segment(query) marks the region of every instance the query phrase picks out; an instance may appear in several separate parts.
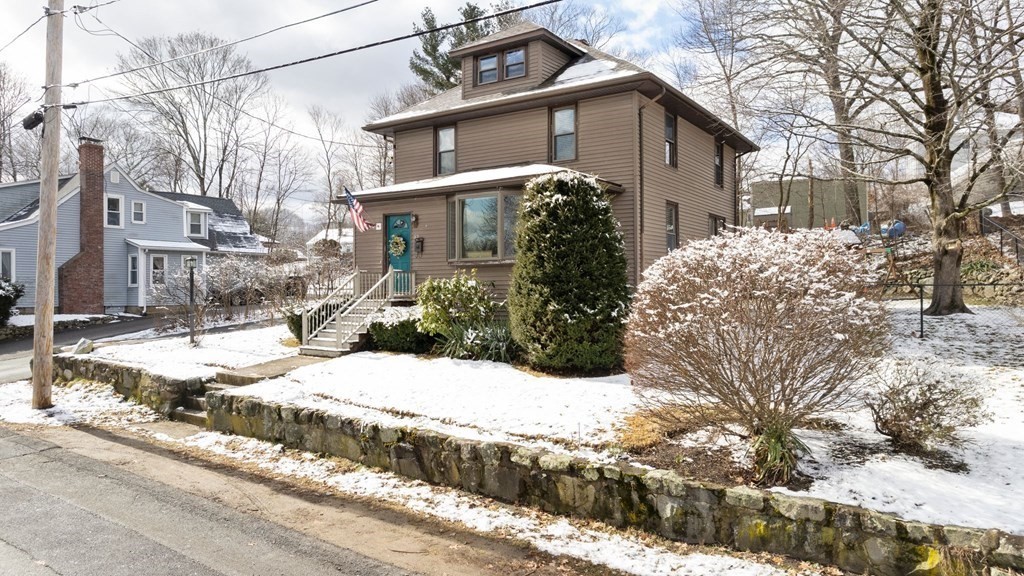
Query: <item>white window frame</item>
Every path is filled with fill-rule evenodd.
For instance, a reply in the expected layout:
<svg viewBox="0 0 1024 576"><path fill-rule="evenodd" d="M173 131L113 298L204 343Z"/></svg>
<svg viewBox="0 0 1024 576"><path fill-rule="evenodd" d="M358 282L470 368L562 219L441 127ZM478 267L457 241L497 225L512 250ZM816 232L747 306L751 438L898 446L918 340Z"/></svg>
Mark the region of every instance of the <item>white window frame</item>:
<svg viewBox="0 0 1024 576"><path fill-rule="evenodd" d="M103 207L104 228L116 228L123 229L124 227L125 215L125 203L123 195L113 194L104 194ZM119 209L118 213L119 217L119 221L117 225L109 224L109 199L117 199L119 203Z"/></svg>
<svg viewBox="0 0 1024 576"><path fill-rule="evenodd" d="M144 201L134 200L131 203L131 222L134 224L146 224L146 204ZM136 210L135 211L136 205L141 206L141 210L142 216L141 220L135 220Z"/></svg>
<svg viewBox="0 0 1024 576"><path fill-rule="evenodd" d="M152 254L150 257L150 265L149 269L150 281L150 285L154 287L158 285L166 285L168 270L167 265L168 259L166 254ZM163 277L161 281L157 282L155 275L155 268L153 265L157 259L163 260Z"/></svg>
<svg viewBox="0 0 1024 576"><path fill-rule="evenodd" d="M185 218L185 231L187 237L204 238L208 238L208 222L207 213L196 210L187 210ZM200 215L201 233L199 234L192 234L191 217L194 213Z"/></svg>
<svg viewBox="0 0 1024 576"><path fill-rule="evenodd" d="M12 248L10 249L5 248L0 250L0 258L2 258L2 255L6 253L10 253L11 263L11 277L9 280L12 282L16 282L16 250ZM2 271L2 266L0 266L0 271Z"/></svg>
<svg viewBox="0 0 1024 576"><path fill-rule="evenodd" d="M128 287L139 287L139 254L128 254ZM133 267L132 266L134 260L135 283L132 282Z"/></svg>

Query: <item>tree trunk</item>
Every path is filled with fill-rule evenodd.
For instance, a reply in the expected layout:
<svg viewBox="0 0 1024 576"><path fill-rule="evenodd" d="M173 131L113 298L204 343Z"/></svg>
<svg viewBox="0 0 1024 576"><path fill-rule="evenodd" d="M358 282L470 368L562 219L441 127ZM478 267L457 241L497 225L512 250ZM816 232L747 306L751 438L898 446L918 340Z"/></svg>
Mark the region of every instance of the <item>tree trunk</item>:
<svg viewBox="0 0 1024 576"><path fill-rule="evenodd" d="M937 226L933 228L933 251L934 283L930 305L925 309L924 314L938 316L959 313L971 313L963 301L963 290L960 280L960 272L963 254L963 248L959 236L959 220L951 220L952 226Z"/></svg>

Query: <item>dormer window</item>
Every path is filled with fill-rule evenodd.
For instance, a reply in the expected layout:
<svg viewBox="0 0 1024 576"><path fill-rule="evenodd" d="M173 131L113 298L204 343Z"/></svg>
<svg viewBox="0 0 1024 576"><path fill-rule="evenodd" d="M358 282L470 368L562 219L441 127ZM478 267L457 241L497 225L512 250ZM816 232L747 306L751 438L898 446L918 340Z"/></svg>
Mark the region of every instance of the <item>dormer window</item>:
<svg viewBox="0 0 1024 576"><path fill-rule="evenodd" d="M479 58L478 63L478 84L486 84L498 81L498 69L497 65L498 57L497 55L490 55Z"/></svg>
<svg viewBox="0 0 1024 576"><path fill-rule="evenodd" d="M205 238L207 236L206 227L206 220L204 212L197 212L189 211L187 214L187 224L188 236Z"/></svg>
<svg viewBox="0 0 1024 576"><path fill-rule="evenodd" d="M506 51L504 55L504 75L505 79L518 78L526 75L525 54L525 48L518 48L512 50Z"/></svg>

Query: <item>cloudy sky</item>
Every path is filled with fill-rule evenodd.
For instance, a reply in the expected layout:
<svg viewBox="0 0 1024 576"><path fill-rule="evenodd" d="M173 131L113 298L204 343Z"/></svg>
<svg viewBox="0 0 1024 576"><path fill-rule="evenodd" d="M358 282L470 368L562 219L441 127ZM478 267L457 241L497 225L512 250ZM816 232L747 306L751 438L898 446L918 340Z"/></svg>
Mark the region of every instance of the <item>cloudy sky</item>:
<svg viewBox="0 0 1024 576"><path fill-rule="evenodd" d="M131 39L201 31L229 40L247 37L272 28L356 4L361 0L120 0L89 12L101 18L102 24L87 14L80 17L80 23L95 32L105 25ZM369 98L385 89L393 89L414 79L407 65L411 52L419 46L418 40L412 39L269 73L272 87L288 101L296 129L309 132L303 110L315 103L342 115L350 127L361 126ZM423 8L430 5L441 22L457 21L457 7L466 0L379 0L371 5L282 31L238 46L238 50L247 54L258 68L366 44L410 33ZM112 71L117 55L130 47L115 35L90 34L81 28L74 17L65 19L63 80L65 84ZM629 29L614 40L620 46L658 51L663 46L675 20L666 0L634 1L580 0L616 13L628 23ZM44 66L45 20L0 54L0 60L8 62L32 87L33 95L41 98ZM41 16L44 0L0 0L0 47ZM97 99L117 88L117 78L64 91L64 102ZM100 4L107 0L65 0L67 6ZM35 104L26 107L26 114Z"/></svg>

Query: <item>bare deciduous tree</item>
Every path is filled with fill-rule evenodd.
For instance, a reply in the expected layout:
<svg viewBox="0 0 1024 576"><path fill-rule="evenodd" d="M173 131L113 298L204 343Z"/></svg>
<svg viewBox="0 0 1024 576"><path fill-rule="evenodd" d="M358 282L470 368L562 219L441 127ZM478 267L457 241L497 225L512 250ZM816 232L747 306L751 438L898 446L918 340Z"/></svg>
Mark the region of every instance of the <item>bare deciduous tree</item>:
<svg viewBox="0 0 1024 576"><path fill-rule="evenodd" d="M250 119L243 111L267 92L267 81L264 75L257 74L209 84L133 97L130 101L148 114L158 128L154 132L163 142L166 152L182 152L180 160L190 176L190 186L202 195L214 193L220 196L229 194L237 174L242 148L248 140ZM138 94L219 78L252 70L252 65L247 57L228 47L181 59L168 64L129 72L122 77L125 93ZM131 70L219 45L223 41L200 32L169 37L142 38L128 54L119 55L118 70Z"/></svg>
<svg viewBox="0 0 1024 576"><path fill-rule="evenodd" d="M13 181L19 179L18 162L15 156L15 142L14 133L21 129L19 113L23 110L29 99L27 87L24 80L15 74L5 62L0 62L0 182Z"/></svg>

